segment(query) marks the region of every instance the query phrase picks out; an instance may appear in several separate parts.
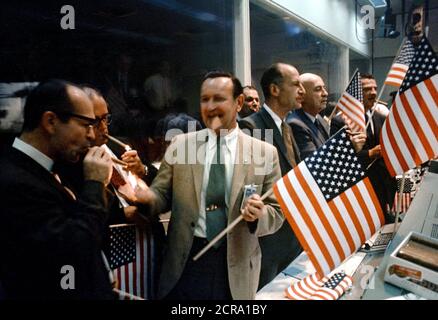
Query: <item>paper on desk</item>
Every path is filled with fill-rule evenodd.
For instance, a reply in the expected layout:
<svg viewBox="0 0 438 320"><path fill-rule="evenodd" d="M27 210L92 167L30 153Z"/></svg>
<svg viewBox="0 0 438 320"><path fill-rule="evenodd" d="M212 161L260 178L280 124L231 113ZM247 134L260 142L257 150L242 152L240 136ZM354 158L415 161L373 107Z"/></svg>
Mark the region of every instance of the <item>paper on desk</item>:
<svg viewBox="0 0 438 320"><path fill-rule="evenodd" d="M313 273L316 271L313 265L304 251L282 272L287 275L301 280L308 275ZM366 253L362 252L357 252L348 257L342 264L331 272L328 276L330 278L334 274L342 271L351 276L354 274L362 262L366 255Z"/></svg>

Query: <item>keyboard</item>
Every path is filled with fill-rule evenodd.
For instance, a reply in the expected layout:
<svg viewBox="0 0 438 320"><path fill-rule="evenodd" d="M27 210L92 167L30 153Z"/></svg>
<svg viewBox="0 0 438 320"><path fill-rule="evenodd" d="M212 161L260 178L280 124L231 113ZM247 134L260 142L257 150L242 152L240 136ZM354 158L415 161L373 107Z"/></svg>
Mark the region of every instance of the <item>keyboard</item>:
<svg viewBox="0 0 438 320"><path fill-rule="evenodd" d="M393 233L391 232L389 233L380 233L375 241L374 240L373 246L387 246L392 239L393 237Z"/></svg>

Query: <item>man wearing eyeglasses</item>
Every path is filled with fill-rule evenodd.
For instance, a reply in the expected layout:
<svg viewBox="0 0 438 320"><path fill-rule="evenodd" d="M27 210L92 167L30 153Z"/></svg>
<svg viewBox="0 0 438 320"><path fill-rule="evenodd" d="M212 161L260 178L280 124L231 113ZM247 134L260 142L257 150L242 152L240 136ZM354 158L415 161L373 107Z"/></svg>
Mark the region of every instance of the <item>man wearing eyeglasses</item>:
<svg viewBox="0 0 438 320"><path fill-rule="evenodd" d="M101 251L102 235L107 220L105 188L109 183L112 171L111 158L102 147L93 147L95 117L92 104L84 91L75 85L61 80L50 80L40 84L29 94L24 109L24 121L22 133L15 140L12 146L0 158L0 166L2 170L0 177L0 193L4 200L0 214L0 251L2 255L0 262L0 279L7 299L113 299L112 289ZM59 177L56 171L56 164L63 161L76 162L84 156L83 165L84 185L80 193L73 193Z"/></svg>

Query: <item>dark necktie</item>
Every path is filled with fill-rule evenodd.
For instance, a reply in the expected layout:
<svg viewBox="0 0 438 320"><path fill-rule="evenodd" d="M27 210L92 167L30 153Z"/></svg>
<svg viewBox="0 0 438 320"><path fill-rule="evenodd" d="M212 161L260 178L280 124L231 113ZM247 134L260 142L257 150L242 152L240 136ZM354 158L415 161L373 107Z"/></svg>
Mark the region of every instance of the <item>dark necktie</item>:
<svg viewBox="0 0 438 320"><path fill-rule="evenodd" d="M122 175L118 172L116 168L113 165L113 172L111 178L111 183L115 189L117 189L121 186L126 184L126 182Z"/></svg>
<svg viewBox="0 0 438 320"><path fill-rule="evenodd" d="M296 163L295 154L293 148L293 139L294 139L292 135L290 126L284 121L282 121L281 125L283 140L286 147L287 152L287 156L293 167L297 166L296 165Z"/></svg>
<svg viewBox="0 0 438 320"><path fill-rule="evenodd" d="M225 198L225 166L223 161L221 161L221 147L220 138L218 135L217 141L216 154L212 163L210 168L208 185L207 187L205 203L206 203L206 226L207 240L210 241L227 226L227 220ZM215 249L220 246L224 239L223 237L221 240L214 245Z"/></svg>
<svg viewBox="0 0 438 320"><path fill-rule="evenodd" d="M66 191L72 198L72 199L77 200L77 199L73 191L65 185L62 182L58 174L52 171L52 174L54 177L59 183Z"/></svg>
<svg viewBox="0 0 438 320"><path fill-rule="evenodd" d="M326 131L321 123L318 118L315 118L315 119L314 123L316 127L323 137L325 141L326 140L328 139L328 135Z"/></svg>

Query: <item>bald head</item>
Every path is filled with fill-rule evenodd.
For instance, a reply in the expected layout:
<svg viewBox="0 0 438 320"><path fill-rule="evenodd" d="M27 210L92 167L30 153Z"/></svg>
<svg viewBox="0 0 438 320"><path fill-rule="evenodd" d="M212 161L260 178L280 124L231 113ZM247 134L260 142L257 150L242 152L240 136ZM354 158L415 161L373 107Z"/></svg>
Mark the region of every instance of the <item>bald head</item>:
<svg viewBox="0 0 438 320"><path fill-rule="evenodd" d="M309 73L303 73L299 78L305 89L304 100L302 104L303 111L315 116L320 112L325 109L327 102L327 98L328 94L327 89L324 82L321 77L315 74Z"/></svg>

